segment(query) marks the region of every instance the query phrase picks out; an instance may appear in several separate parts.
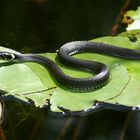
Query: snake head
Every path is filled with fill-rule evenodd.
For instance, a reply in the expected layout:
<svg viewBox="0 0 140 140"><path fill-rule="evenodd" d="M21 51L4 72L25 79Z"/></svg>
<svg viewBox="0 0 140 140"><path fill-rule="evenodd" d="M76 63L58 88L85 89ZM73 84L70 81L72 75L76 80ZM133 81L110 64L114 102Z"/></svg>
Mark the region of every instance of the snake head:
<svg viewBox="0 0 140 140"><path fill-rule="evenodd" d="M14 61L15 57L16 56L12 53L8 52L0 52L0 59L3 60L10 61Z"/></svg>

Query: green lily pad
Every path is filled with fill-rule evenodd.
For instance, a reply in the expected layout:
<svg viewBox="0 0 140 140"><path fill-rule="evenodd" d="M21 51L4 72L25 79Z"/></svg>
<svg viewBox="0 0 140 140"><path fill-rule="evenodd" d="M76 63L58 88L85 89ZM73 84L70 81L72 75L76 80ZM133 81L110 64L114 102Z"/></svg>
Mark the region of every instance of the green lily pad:
<svg viewBox="0 0 140 140"><path fill-rule="evenodd" d="M98 61L104 63L109 67L111 75L108 84L102 88L95 91L85 93L75 92L65 88L60 85L56 84L56 83L49 73L47 69L40 65L32 62L28 63L16 64L10 65L12 64L1 61L0 66L1 64L0 73L0 84L1 90L5 91L6 93L4 97L12 96L23 101L28 102L32 101L36 107L40 107L41 108L47 105L49 100L50 106L50 111L55 112L63 112L62 108L71 111L71 112L85 110L93 106L97 101L100 102L109 103L117 105L121 105L131 107L139 107L140 105L139 91L140 87L140 65L138 61L128 60L115 57L108 56L92 53L84 53L82 54L78 54L74 56L82 59L93 60ZM128 37L124 35L120 36L122 35L114 37L104 37L92 40L98 42L105 42L103 43L134 49L139 49L139 41L131 42ZM56 58L57 53L45 53L43 54L39 54L51 59L57 63L62 69L66 74L75 77L86 77L92 75L83 71L73 69L63 65ZM137 35L138 41L140 37L137 33ZM0 48L1 50L5 48Z"/></svg>
<svg viewBox="0 0 140 140"><path fill-rule="evenodd" d="M99 90L88 93L81 93L79 94L62 91L62 89L55 90L54 94L51 98L50 100L52 105L51 108L54 111L59 110L57 110L57 106L62 107L71 111L74 111L83 110L87 108L92 107L95 102L96 104L96 101L108 103L117 104L116 103L121 105L134 107L139 106L140 102L139 98L136 96L139 94L139 90L137 90L140 84L138 78L139 80L139 74L140 66L139 62L131 60L132 61L118 58L111 57L97 54L81 54L76 56L80 58L85 58L91 60L96 60L104 63L108 65L110 68L111 77L109 83L105 86ZM98 39L97 39L93 41L103 42L109 44L125 47L133 49L136 49L138 46L137 42L133 43L126 37L122 37L118 36L116 37L105 37ZM135 94L132 93L132 90L135 90ZM134 98L138 98L136 103ZM133 96L133 101L131 97L131 96Z"/></svg>

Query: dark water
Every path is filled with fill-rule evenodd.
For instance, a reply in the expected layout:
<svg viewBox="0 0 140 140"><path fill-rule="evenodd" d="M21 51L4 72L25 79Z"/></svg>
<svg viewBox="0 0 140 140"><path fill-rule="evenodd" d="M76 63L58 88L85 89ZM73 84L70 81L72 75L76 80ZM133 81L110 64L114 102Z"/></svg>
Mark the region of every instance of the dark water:
<svg viewBox="0 0 140 140"><path fill-rule="evenodd" d="M46 0L46 2L41 2L41 0L6 0L0 2L1 7L0 10L0 20L1 18L0 27L0 45L1 45L22 51L27 52L42 52L53 51L59 48L63 44L69 41L76 40L88 40L99 37L111 34L112 27L116 20L117 15L118 15L121 8L124 3L124 0L108 0L110 1L103 0L70 0L67 1L63 0L55 1L57 0Z"/></svg>
<svg viewBox="0 0 140 140"><path fill-rule="evenodd" d="M0 1L0 45L14 49L23 52L41 52L54 51L60 47L63 44L69 41L76 40L88 40L99 37L110 35L113 31L113 26L117 21L117 16L119 15L122 8L128 1L129 3L126 9L136 9L139 3L139 0L103 0L58 0L60 1L54 0L7 0L3 1ZM2 126L3 133L7 140L64 140L62 139L71 140L83 139L87 140L140 140L139 127L139 118L140 113L122 112L110 110L106 110L95 113L85 117L52 118L48 116L47 111L24 105L20 103L16 103L13 101L6 101L6 110L4 122ZM4 140L6 139L2 138L0 139ZM121 30L126 30L121 28Z"/></svg>

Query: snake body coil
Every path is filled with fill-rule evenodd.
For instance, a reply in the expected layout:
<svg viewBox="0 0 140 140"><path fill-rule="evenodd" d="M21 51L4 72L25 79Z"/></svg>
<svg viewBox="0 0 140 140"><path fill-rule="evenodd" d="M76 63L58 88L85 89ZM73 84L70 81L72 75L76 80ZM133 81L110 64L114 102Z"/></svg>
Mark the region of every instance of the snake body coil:
<svg viewBox="0 0 140 140"><path fill-rule="evenodd" d="M63 73L63 72L59 67L58 65L48 58L39 55L33 54L19 54L7 52L0 52L0 58L3 59L7 59L8 61L19 62L21 63L26 62L35 62L47 67L47 68L59 84L65 87L70 88L76 90L85 91L97 89L105 85L107 82L109 78L109 71L106 65L102 63L93 61L84 60L73 57L71 56L78 53L88 52L92 52L102 54L129 59L138 60L140 59L140 51L138 50L134 50L115 46L96 42L82 41L74 41L63 45L58 51L58 57L62 63L72 67L79 68L85 70L87 70L91 72L96 73L96 74L97 75L86 78L74 78L67 75Z"/></svg>

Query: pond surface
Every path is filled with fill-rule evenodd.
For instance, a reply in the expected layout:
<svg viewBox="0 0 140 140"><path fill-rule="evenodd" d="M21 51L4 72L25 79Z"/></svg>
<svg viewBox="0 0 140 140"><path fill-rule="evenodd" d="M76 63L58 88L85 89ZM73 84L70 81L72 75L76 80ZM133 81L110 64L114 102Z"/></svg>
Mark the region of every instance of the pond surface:
<svg viewBox="0 0 140 140"><path fill-rule="evenodd" d="M0 2L1 7L0 10L0 45L20 51L25 53L29 52L36 53L52 51L53 52L66 42L77 40L88 40L104 36L113 35L125 30L125 28L119 25L123 10L136 9L139 3L139 0L93 0L71 0L67 1L63 0L12 0L14 1L6 0ZM140 140L139 127L139 112L134 113L132 112L122 112L111 110L105 110L83 117L78 117L56 118L50 117L45 109L41 109L26 105L17 101L12 100L12 97L11 100L5 100L5 112L4 121L0 133L0 140L65 140L82 140L80 139L89 140Z"/></svg>

